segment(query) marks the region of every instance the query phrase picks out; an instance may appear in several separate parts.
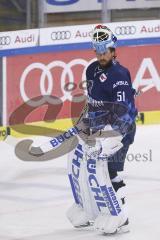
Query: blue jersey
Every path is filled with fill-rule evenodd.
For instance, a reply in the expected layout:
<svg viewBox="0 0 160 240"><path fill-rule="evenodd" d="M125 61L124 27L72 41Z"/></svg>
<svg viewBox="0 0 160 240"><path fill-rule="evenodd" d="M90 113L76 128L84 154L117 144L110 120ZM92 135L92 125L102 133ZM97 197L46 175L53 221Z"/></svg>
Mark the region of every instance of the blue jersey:
<svg viewBox="0 0 160 240"><path fill-rule="evenodd" d="M136 110L134 99L135 91L132 87L132 84L130 75L129 70L121 65L116 61L112 61L106 68L102 68L98 62L97 60L89 65L86 71L87 86L88 94L88 102L93 105L98 106L100 106L103 101L108 102L124 104L128 108L128 112L129 116L134 123L137 113L137 108Z"/></svg>
<svg viewBox="0 0 160 240"><path fill-rule="evenodd" d="M112 113L111 118L113 117L110 122L111 126L115 129L118 129L124 137L122 141L124 145L132 144L134 140L135 130L135 119L137 115L137 110L135 106L134 96L136 91L132 88L132 84L130 75L129 70L121 65L116 61L112 61L106 68L102 68L97 60L89 65L86 71L87 86L88 96L88 103L92 108L91 117L96 118L93 116L94 110L95 112L100 108L104 108L100 106L104 106L104 102L107 103L111 103L111 105L108 109L110 108ZM125 112L123 111L125 106L126 110ZM116 120L115 115L118 116ZM130 129L134 129L131 132ZM120 105L121 107L116 108ZM116 111L116 114L113 112Z"/></svg>

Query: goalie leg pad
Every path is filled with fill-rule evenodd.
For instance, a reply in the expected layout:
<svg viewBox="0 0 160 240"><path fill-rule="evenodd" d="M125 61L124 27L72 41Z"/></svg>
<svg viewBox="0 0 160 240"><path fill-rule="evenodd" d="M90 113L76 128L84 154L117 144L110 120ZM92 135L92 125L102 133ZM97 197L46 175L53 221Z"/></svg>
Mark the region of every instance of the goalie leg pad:
<svg viewBox="0 0 160 240"><path fill-rule="evenodd" d="M108 233L113 233L118 232L122 225L124 225L127 220L127 217L123 210L122 205L122 203L119 197L116 193L111 182L109 175L107 162L101 160L96 162L96 171L97 181L102 194L103 200L104 203L105 201L106 206L100 209L99 208L99 213L95 221L95 229L101 231L99 232Z"/></svg>
<svg viewBox="0 0 160 240"><path fill-rule="evenodd" d="M74 226L78 227L78 224L82 225L86 225L89 221L93 221L94 216L93 215L93 207L91 203L89 192L88 188L86 171L87 167L87 163L84 159L84 151L83 153L84 142L80 141L79 142L79 143L74 151L69 154L68 163L68 174L74 199L75 203L76 204L72 205L67 214L67 216L73 225Z"/></svg>
<svg viewBox="0 0 160 240"><path fill-rule="evenodd" d="M68 210L66 214L68 218L74 227L82 227L89 226L90 224L89 219L88 221L88 217L86 213L83 208L79 205L75 203L68 209Z"/></svg>
<svg viewBox="0 0 160 240"><path fill-rule="evenodd" d="M102 231L106 233L112 233L116 231L126 220L121 207L120 201L117 196L114 189L110 179L108 169L108 165L107 161L92 159L87 156L87 153L84 157L83 149L83 145L79 143L76 148L72 156L69 160L68 165L68 171L72 189L76 205L71 208L67 215L70 220L74 226L78 227L78 225L84 225L91 221L95 220L95 229Z"/></svg>
<svg viewBox="0 0 160 240"><path fill-rule="evenodd" d="M74 152L70 154L69 153L68 164L68 174L70 182L73 195L74 199L76 204L80 204L80 205L83 209L83 200L82 193L80 185L80 170L83 157L83 153L82 146L81 144L78 144Z"/></svg>
<svg viewBox="0 0 160 240"><path fill-rule="evenodd" d="M89 189L92 196L92 201L94 200L96 203L97 209L97 213L103 213L110 214L114 216L118 216L121 211L121 208L115 192L110 179L106 161L101 161L103 160L98 161L94 159L88 159L87 162L87 169L88 179Z"/></svg>

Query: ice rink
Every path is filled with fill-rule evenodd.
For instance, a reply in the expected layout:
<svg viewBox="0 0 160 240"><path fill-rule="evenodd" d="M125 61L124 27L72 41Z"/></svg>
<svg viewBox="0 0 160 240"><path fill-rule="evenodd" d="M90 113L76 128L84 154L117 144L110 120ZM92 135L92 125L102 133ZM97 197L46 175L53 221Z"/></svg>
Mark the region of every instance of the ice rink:
<svg viewBox="0 0 160 240"><path fill-rule="evenodd" d="M151 126L138 126L135 142L131 147L126 160L125 170L123 175L127 184L127 195L129 207L130 225L130 232L125 234L110 236L104 236L94 232L92 228L80 230L74 229L67 219L65 215L67 208L73 203L72 196L66 171L67 159L66 155L60 158L44 162L25 162L17 158L14 151L14 147L4 142L0 142L0 152L1 156L0 163L0 240L70 240L74 239L81 240L99 240L107 238L111 240L121 239L128 240L160 240L160 147L160 125L155 125Z"/></svg>

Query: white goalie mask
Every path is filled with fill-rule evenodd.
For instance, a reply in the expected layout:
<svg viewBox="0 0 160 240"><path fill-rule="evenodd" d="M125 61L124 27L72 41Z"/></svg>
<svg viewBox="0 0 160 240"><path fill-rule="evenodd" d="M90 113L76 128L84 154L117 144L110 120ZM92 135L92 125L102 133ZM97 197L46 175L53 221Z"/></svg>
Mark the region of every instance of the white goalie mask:
<svg viewBox="0 0 160 240"><path fill-rule="evenodd" d="M108 51L108 48L116 48L117 44L117 38L112 32L109 28L103 25L98 25L94 28L92 36L92 41L93 47L96 51L97 53L102 54Z"/></svg>

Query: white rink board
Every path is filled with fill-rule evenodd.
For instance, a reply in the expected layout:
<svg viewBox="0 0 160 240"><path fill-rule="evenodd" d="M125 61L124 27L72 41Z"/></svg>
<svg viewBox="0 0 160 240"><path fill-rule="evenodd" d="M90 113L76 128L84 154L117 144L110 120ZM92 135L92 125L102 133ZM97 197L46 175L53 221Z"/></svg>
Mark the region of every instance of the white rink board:
<svg viewBox="0 0 160 240"><path fill-rule="evenodd" d="M65 215L66 210L72 203L72 196L66 172L66 155L58 159L42 163L38 162L24 162L16 158L13 147L4 142L0 142L1 149L0 172L0 240L86 240L90 239L95 240L109 239L90 230L75 230L68 221ZM142 161L138 162L134 161L132 162L126 161L125 171L123 175L127 184L127 192L130 217L130 233L109 237L110 240L158 240L160 235L159 221L160 211L159 205L160 201L160 161L159 157L160 153L159 147L160 137L160 124L153 126L138 126L135 142L130 149L130 153L148 153L151 148L152 152L152 161L144 162Z"/></svg>
<svg viewBox="0 0 160 240"><path fill-rule="evenodd" d="M23 48L30 47L34 47L39 45L39 29L30 29L28 30L13 31L7 32L0 32L1 43L0 44L0 50L13 49Z"/></svg>
<svg viewBox="0 0 160 240"><path fill-rule="evenodd" d="M65 44L76 43L91 42L92 31L97 24L91 24L89 25L65 26L66 27L44 28L40 29L40 46L50 45L55 44ZM119 40L135 39L146 38L150 38L159 37L160 35L160 21L158 20L148 20L146 21L134 21L124 22L106 23L106 24L117 37L118 39Z"/></svg>
<svg viewBox="0 0 160 240"><path fill-rule="evenodd" d="M63 44L74 44L91 42L92 31L93 31L95 24L90 24L88 25L82 25L70 26L56 27L24 30L18 31L4 32L0 32L0 36L1 40L0 45L0 50L13 49L17 49L33 47L38 47L52 45L57 45L61 46ZM147 20L145 21L135 21L123 22L105 23L113 32L117 36L118 40L124 40L139 39L160 38L160 20Z"/></svg>

